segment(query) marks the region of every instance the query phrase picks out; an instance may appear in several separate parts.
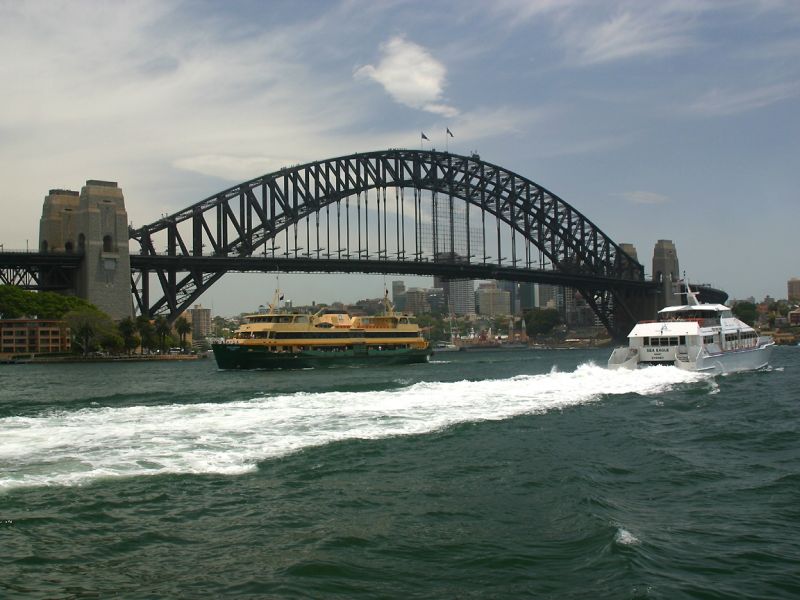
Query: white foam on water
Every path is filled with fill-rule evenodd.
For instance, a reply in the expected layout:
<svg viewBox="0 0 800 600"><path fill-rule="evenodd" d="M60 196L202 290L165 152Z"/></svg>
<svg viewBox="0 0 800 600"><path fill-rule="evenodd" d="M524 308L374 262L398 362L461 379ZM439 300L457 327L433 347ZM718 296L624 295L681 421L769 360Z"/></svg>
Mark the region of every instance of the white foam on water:
<svg viewBox="0 0 800 600"><path fill-rule="evenodd" d="M55 412L35 417L9 417L0 419L0 490L24 486L81 484L103 477L137 476L170 473L194 473L241 474L255 469L258 462L311 447L348 439L372 439L432 432L457 423L505 419L519 415L540 413L593 401L604 395L635 394L649 395L661 393L678 384L700 381L707 377L668 366L637 370L610 370L586 363L572 372L560 372L495 380L417 383L403 388L383 391L300 393L254 398L248 401L120 407L93 407L71 412Z"/></svg>
<svg viewBox="0 0 800 600"><path fill-rule="evenodd" d="M640 543L640 540L628 531L621 527L617 529L615 537L615 543L623 545L635 545Z"/></svg>

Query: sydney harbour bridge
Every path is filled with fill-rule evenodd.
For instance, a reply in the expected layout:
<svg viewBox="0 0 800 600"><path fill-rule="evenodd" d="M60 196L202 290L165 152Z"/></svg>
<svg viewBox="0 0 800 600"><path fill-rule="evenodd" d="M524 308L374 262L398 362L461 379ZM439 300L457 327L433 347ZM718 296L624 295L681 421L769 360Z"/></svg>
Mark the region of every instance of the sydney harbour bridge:
<svg viewBox="0 0 800 600"><path fill-rule="evenodd" d="M432 150L389 149L332 158L289 167L239 184L142 227L129 228L131 291L136 312L147 315L165 314L172 321L228 272L374 273L437 276L447 279L494 279L568 286L578 291L614 338L624 338L632 323L653 310L659 284L645 279L644 267L628 255L610 237L574 207L530 179L479 158ZM69 288L70 269L80 269L80 248L59 254L53 248L13 259L8 252L0 254L0 282L43 288Z"/></svg>

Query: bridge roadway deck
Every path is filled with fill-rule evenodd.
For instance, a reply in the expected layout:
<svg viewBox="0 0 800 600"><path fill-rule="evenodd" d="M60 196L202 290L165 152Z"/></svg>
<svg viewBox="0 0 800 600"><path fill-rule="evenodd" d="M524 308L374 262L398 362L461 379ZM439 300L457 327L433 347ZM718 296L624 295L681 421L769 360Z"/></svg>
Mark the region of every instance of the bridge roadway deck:
<svg viewBox="0 0 800 600"><path fill-rule="evenodd" d="M18 251L0 251L0 268L21 268L44 267L66 267L77 268L80 264L83 258L82 253L49 253Z"/></svg>
<svg viewBox="0 0 800 600"><path fill-rule="evenodd" d="M367 259L328 258L320 259L304 257L293 258L264 257L137 255L130 256L132 271L157 270L208 273L233 272L254 272L359 273L437 276L454 279L493 279L532 282L598 290L615 289L649 292L659 287L651 281L641 280L626 280L604 277L583 273L572 273L561 271L535 270L485 263L444 263L428 261L402 261Z"/></svg>

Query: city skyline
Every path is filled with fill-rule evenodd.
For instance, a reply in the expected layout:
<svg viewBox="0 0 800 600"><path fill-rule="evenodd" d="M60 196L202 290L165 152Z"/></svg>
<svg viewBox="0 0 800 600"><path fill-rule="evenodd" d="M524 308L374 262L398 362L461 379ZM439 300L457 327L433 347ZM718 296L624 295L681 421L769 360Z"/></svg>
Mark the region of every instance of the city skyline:
<svg viewBox="0 0 800 600"><path fill-rule="evenodd" d="M424 147L482 156L548 188L579 210L619 243L633 243L649 274L654 243L663 238L674 241L681 266L691 280L711 283L736 298L786 295L786 281L800 272L786 242L796 235L789 216L797 205L800 72L800 4L776 1L634 3L575 0L527 2L507 0L489 5L476 2L373 4L350 2L194 4L146 1L127 4L19 2L0 6L0 47L9 59L3 67L7 89L0 99L0 148L6 184L0 242L6 248L36 247L42 202L50 188L78 189L89 178L119 181L132 224L141 226L237 183L287 165L386 147L420 147L422 131L429 138ZM377 297L395 276L281 275L281 286L296 304ZM277 283L275 275L228 275L198 301L221 314L233 314L268 301ZM405 278L407 286L429 286L430 278Z"/></svg>

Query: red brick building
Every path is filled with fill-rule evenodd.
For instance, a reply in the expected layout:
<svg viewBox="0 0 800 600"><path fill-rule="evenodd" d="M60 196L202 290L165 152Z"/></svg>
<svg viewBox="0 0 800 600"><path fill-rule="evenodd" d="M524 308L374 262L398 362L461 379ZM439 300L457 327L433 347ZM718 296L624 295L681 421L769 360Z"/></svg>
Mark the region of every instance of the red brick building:
<svg viewBox="0 0 800 600"><path fill-rule="evenodd" d="M70 348L69 329L64 321L32 319L1 319L0 324L0 354L39 354L63 352L68 352Z"/></svg>

